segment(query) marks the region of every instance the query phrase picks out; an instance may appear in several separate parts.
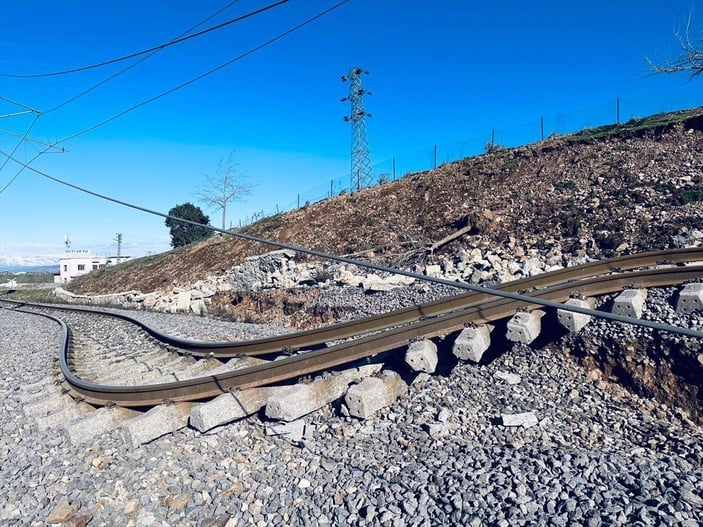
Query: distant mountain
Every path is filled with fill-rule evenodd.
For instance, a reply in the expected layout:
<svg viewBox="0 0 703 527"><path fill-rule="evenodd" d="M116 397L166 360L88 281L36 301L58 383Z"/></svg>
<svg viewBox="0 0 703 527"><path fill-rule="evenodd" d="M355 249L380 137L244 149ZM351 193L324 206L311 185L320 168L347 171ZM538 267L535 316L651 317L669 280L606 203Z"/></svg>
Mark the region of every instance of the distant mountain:
<svg viewBox="0 0 703 527"><path fill-rule="evenodd" d="M0 256L0 272L55 272L59 271L59 256Z"/></svg>
<svg viewBox="0 0 703 527"><path fill-rule="evenodd" d="M54 273L59 272L59 264L49 265L5 265L0 262L0 273L36 273L47 272Z"/></svg>
<svg viewBox="0 0 703 527"><path fill-rule="evenodd" d="M0 256L0 273L42 273L47 272L51 273L58 272L59 268L59 256Z"/></svg>

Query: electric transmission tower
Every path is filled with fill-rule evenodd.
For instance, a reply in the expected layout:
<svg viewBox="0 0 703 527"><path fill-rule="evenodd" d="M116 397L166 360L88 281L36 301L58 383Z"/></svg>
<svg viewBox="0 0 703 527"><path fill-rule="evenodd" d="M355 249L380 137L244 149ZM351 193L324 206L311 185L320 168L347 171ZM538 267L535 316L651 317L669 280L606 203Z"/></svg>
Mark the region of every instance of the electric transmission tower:
<svg viewBox="0 0 703 527"><path fill-rule="evenodd" d="M121 257L121 251L122 241L123 237L121 233L117 233L115 239L117 243L117 254L118 262Z"/></svg>
<svg viewBox="0 0 703 527"><path fill-rule="evenodd" d="M351 162L350 187L352 191L359 190L371 185L373 181L373 177L365 118L372 116L364 110L363 99L364 94L370 95L372 93L363 89L361 75L370 73L358 67L352 67L347 75L341 77L343 82L350 82L349 95L340 101L344 102L349 101L351 106L350 114L343 117L345 122L351 122L352 127L351 144Z"/></svg>

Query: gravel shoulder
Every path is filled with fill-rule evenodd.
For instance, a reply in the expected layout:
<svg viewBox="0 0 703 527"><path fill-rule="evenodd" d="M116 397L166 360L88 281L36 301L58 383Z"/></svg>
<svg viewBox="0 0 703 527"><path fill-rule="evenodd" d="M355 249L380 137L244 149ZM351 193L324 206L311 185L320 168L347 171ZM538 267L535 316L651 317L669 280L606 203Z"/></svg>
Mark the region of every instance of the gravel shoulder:
<svg viewBox="0 0 703 527"><path fill-rule="evenodd" d="M299 446L266 434L262 419L245 420L202 434L189 428L134 449L128 449L117 431L107 435L91 446L72 447L57 431L41 432L22 414L19 385L37 381L55 372L59 333L52 321L0 309L0 396L0 468L0 524L44 526L66 506L90 526L335 525L691 525L703 523L703 430L674 408L637 396L577 366L565 352L553 345L538 349L516 344L486 365L455 364L447 358L440 366L440 375L415 377L405 398L364 422L346 416L344 406L329 407L304 417L314 434ZM142 313L153 324L191 338L206 338L205 332L222 331L221 335L261 336L263 329L202 318ZM533 411L539 422L530 428L502 426L499 415ZM494 374L500 372L520 375L519 383L509 384ZM438 342L442 357L449 356L449 340Z"/></svg>

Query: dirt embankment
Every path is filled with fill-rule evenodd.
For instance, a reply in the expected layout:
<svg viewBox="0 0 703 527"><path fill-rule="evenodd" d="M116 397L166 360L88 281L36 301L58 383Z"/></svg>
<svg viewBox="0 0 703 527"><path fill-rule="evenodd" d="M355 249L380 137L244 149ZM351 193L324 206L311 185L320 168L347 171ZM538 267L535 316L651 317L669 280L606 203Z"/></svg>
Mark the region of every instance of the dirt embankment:
<svg viewBox="0 0 703 527"><path fill-rule="evenodd" d="M552 245L569 255L599 257L671 247L678 237L700 227L703 214L703 139L700 119L690 119L683 124L579 140L559 138L531 145L470 158L379 186L324 201L266 219L244 229L247 234L339 255L348 255L394 265L408 265L461 248L490 247L518 257L532 250L542 251ZM135 289L145 292L190 284L206 276L221 274L250 255L269 251L275 247L223 236L214 236L207 241L159 255L143 258L75 280L69 287L75 293L105 293ZM433 243L469 225L468 232L430 255L427 250Z"/></svg>

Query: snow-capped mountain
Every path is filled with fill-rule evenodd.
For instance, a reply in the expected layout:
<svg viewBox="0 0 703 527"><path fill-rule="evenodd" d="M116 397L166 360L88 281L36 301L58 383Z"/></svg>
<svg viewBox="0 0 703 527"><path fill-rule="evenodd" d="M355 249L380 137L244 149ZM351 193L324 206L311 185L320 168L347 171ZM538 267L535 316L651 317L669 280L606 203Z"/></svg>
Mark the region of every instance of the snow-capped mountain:
<svg viewBox="0 0 703 527"><path fill-rule="evenodd" d="M59 257L50 255L40 256L6 256L2 255L0 258L0 272L16 272L57 271L59 268Z"/></svg>

